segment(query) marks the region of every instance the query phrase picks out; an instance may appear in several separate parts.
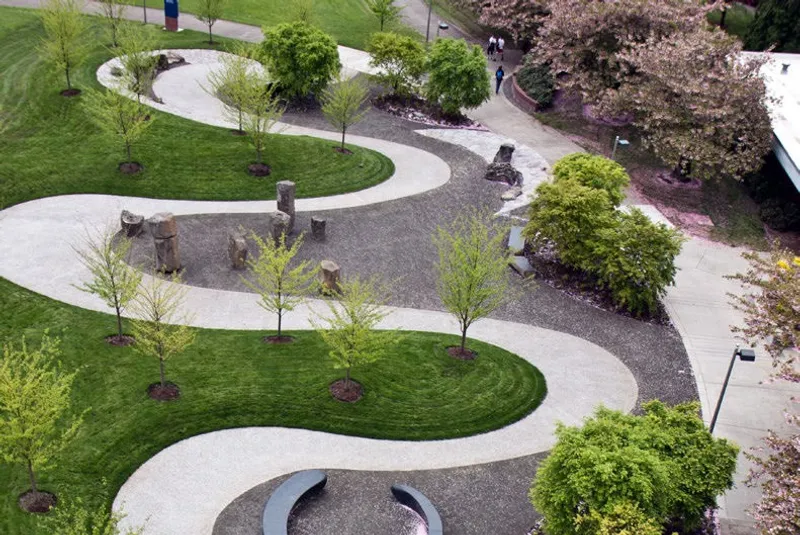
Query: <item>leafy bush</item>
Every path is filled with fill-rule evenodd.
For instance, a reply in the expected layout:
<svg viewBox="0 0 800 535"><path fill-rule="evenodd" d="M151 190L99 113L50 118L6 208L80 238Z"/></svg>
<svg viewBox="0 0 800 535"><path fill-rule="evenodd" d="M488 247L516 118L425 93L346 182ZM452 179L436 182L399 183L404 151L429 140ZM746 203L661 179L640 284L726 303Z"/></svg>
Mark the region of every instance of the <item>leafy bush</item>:
<svg viewBox="0 0 800 535"><path fill-rule="evenodd" d="M538 63L532 55L528 54L525 58L523 67L516 73L516 80L521 89L531 98L536 101L540 108L548 108L552 103L555 90L555 79L549 66L545 63Z"/></svg>
<svg viewBox="0 0 800 535"><path fill-rule="evenodd" d="M446 114L458 114L462 108L476 108L491 97L490 79L485 56L481 47L477 45L468 45L464 39L440 38L435 41L430 50L427 65L429 76L426 91L428 100L439 103Z"/></svg>
<svg viewBox="0 0 800 535"><path fill-rule="evenodd" d="M280 92L286 98L304 97L310 93L316 95L320 94L338 73L341 67L336 43L331 36L304 21L279 24L264 31L265 38L262 44L263 60L268 69L270 75L278 84Z"/></svg>
<svg viewBox="0 0 800 535"><path fill-rule="evenodd" d="M645 415L633 415L600 407L581 427L567 427L560 423L556 431L557 443L539 467L529 495L534 506L544 517L544 527L546 535L596 535L605 529L610 533L625 533L613 529L615 523L632 527L637 535L653 532L652 524L662 525L666 521L691 529L699 523L706 508L714 505L717 495L732 487L738 449L725 439L715 439L698 416L699 403L684 403L671 408L658 401L644 403Z"/></svg>
<svg viewBox="0 0 800 535"><path fill-rule="evenodd" d="M777 231L791 231L800 229L800 208L795 201L778 198L770 198L763 202L759 209L759 215L762 221L771 228Z"/></svg>
<svg viewBox="0 0 800 535"><path fill-rule="evenodd" d="M406 96L411 95L419 85L422 77L425 72L425 49L418 41L408 36L403 36L395 33L387 32L374 34L369 44L368 50L372 56L371 66L379 70L379 74L373 75L376 80L392 88L393 93Z"/></svg>
<svg viewBox="0 0 800 535"><path fill-rule="evenodd" d="M663 224L651 222L641 210L634 208L627 212L617 212L614 226L599 230L594 253L597 263L594 272L605 287L610 290L615 304L624 308L636 315L645 313L652 314L657 310L658 301L666 292L666 288L674 283L676 268L674 262L680 251L683 238L679 232Z"/></svg>
<svg viewBox="0 0 800 535"><path fill-rule="evenodd" d="M630 184L630 178L624 168L617 163L605 157L581 153L574 153L560 159L554 166L552 172L556 181L567 179L573 179L585 186L605 190L608 194L610 200L614 206L619 206L625 196L623 190Z"/></svg>

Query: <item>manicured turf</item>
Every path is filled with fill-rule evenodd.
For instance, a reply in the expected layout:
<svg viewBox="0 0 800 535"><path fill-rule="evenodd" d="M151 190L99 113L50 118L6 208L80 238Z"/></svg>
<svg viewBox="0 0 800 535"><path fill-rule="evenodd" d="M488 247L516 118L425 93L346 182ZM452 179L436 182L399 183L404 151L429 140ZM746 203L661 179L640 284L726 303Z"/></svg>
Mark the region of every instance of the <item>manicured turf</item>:
<svg viewBox="0 0 800 535"><path fill-rule="evenodd" d="M64 79L53 77L37 57L36 46L43 33L35 11L0 7L0 117L7 128L0 135L0 208L35 198L72 193L100 193L161 198L220 200L270 199L275 197L275 183L279 180L294 180L300 197L324 196L363 189L383 181L394 172L392 161L376 152L351 146L352 156L340 154L331 148L335 143L314 138L276 135L270 139L264 159L274 170L268 178L255 179L246 173L246 167L256 156L246 139L231 135L226 129L208 126L160 112L153 112L155 122L140 145L134 147L134 158L145 166L145 172L134 176L121 175L116 169L123 156L123 147L104 137L87 119L80 105L81 97L66 98L59 95ZM112 56L99 18L86 17L92 23L86 38L92 45L91 57L74 77L77 88L100 87L94 76L97 67ZM177 34L161 32L161 46L176 48L203 47L203 34L187 31Z"/></svg>
<svg viewBox="0 0 800 535"><path fill-rule="evenodd" d="M498 428L527 415L539 405L546 392L544 379L538 370L519 357L491 345L470 340L469 345L480 354L475 361L458 361L446 355L445 347L457 344L457 337L409 332L404 342L383 360L354 370L353 377L364 385L365 397L354 405L333 401L326 388L344 373L334 368L321 341L314 332L294 332L298 340L293 345L274 346L261 343L261 332L201 330L193 347L167 364L167 378L182 387L181 400L163 404L149 399L144 390L159 378L156 359L139 356L130 348L109 347L102 339L114 331L114 316L87 311L47 299L0 279L0 341L13 341L25 334L30 343L38 343L43 328L62 338L62 361L66 369L81 368L73 392L75 412L92 407L78 439L57 459L57 468L42 474L42 487L52 489L67 484L73 493L93 500L99 479L107 477L112 495L136 468L159 451L181 439L217 429L245 426L289 426L371 437L416 440L466 436ZM0 534L17 535L35 533L32 519L18 510L15 498L28 487L24 467L0 464Z"/></svg>

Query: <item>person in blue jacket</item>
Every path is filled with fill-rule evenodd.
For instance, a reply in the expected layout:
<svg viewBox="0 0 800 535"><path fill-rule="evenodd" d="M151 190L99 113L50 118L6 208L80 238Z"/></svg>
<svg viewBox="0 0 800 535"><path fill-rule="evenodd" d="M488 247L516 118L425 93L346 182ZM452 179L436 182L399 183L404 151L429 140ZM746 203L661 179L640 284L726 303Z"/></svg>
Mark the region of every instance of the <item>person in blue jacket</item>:
<svg viewBox="0 0 800 535"><path fill-rule="evenodd" d="M499 66L495 74L496 82L496 94L499 93L499 90L501 86L504 76L504 71L502 66L503 65Z"/></svg>

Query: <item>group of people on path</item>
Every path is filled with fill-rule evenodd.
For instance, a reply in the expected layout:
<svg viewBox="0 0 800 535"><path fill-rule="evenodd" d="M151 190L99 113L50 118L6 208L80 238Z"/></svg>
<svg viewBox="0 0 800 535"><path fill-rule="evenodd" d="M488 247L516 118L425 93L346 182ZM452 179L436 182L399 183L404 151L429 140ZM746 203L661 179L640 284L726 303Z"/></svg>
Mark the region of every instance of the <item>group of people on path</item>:
<svg viewBox="0 0 800 535"><path fill-rule="evenodd" d="M492 61L496 61L495 54L499 56L502 62L504 59L504 48L505 42L503 38L492 35L490 36L487 51L487 55ZM501 64L495 72L496 84L496 94L499 92L504 76L503 66Z"/></svg>

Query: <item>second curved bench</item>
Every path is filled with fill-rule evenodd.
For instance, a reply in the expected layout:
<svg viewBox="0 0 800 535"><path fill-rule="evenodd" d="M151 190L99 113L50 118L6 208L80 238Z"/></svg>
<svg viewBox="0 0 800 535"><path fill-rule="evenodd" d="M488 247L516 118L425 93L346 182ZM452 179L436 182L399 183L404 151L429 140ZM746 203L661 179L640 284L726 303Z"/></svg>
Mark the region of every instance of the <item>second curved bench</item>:
<svg viewBox="0 0 800 535"><path fill-rule="evenodd" d="M263 535L288 535L288 521L291 511L300 500L310 493L321 490L327 482L327 475L319 470L305 470L297 473L281 484L271 495L265 506L262 519L262 527Z"/></svg>

